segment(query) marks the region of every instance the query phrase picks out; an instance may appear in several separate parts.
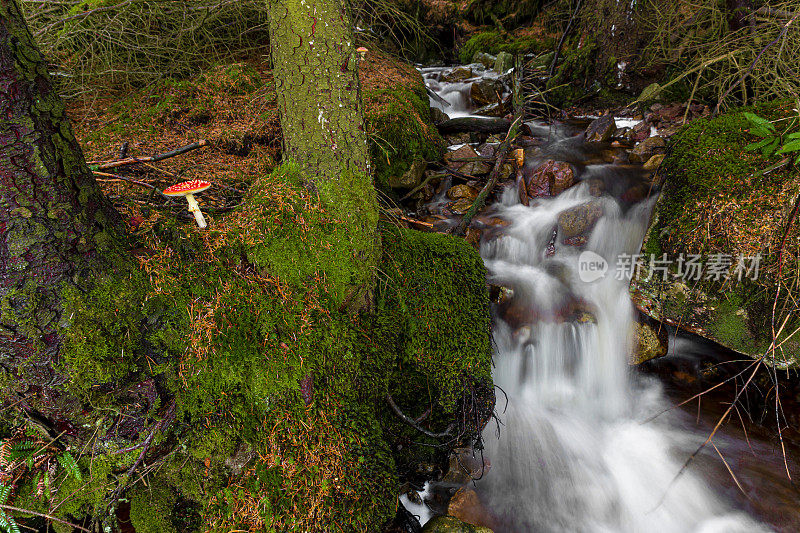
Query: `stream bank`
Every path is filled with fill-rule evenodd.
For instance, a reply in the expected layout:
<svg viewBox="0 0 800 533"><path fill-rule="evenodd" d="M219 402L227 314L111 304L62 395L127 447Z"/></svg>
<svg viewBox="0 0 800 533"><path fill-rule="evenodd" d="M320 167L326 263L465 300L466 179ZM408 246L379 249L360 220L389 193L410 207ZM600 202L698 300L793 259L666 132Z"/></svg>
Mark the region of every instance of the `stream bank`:
<svg viewBox="0 0 800 533"><path fill-rule="evenodd" d="M632 374L629 386L618 362L634 342L640 345L630 362L638 364L669 353L673 361L689 349L685 343L675 353L675 334L643 315L633 332L624 327L612 334L603 334L602 328L634 323L625 315L606 314L580 283L560 294L569 277L564 271L588 250L598 253L605 239L623 238L624 247L605 249L601 256L612 269L620 256L635 257L647 227L648 213L665 182L661 163L674 156L672 137L686 118L695 119L710 115L708 107L655 104L645 111L629 110L619 120L609 113L597 118L569 119L550 124L530 120L514 148L521 151L507 162L492 201L469 225L465 239L480 247L490 273L495 321L495 382L502 387L508 410L516 403L534 407L504 415L499 438L505 448L493 445L494 431L486 430L482 468L458 466L476 460L476 452L462 451L454 469L425 491L425 501L434 510L495 531L549 531L582 520L612 520L605 525L615 530L638 531L636 502L624 499L637 475L629 463L639 456L651 476L647 490L652 493L653 469L658 463L664 488L681 467L666 457L675 451L687 458L709 426L688 424L682 415L660 418L647 439L649 453L642 455L641 443L628 448L623 437L615 437L614 446L629 450L623 462L598 464L581 450L603 445L607 438L587 429L558 430L565 423L548 417L551 408L561 419L587 396L596 402L610 390L631 389L616 401L599 400L613 427L630 416L634 421L658 411L665 400L657 382ZM396 193L412 200L398 215L410 225L447 233L467 210L486 179L501 136L475 131L443 135L450 145L441 168L428 169L423 187ZM769 515L770 504L754 507L730 489L721 498L704 482L706 472L714 471L715 484L721 480L712 456L704 453L683 489L669 489L678 507L658 522L668 531L684 531L699 527L715 531L750 531L762 528L745 515L749 512L779 529L789 531L794 519ZM446 126L448 109L458 120L469 116L490 124L493 118L478 119L471 94L481 94L480 83L494 84L498 107L509 101L506 82L499 71L489 71L490 57L485 64L420 69L440 98L431 97L432 113ZM568 455L581 466L581 483L599 483L597 491L562 496L572 502L558 519L553 472L546 464L554 460L548 451ZM768 502L769 483L782 484L778 467L781 457L766 453L771 433L761 432L757 455L769 465L768 481L748 477L748 487ZM742 435L725 429L716 444L723 455L742 454ZM616 478L623 471L631 475L615 490L596 478L598 468ZM713 380L701 364L692 374L664 373L667 380L699 382L700 371ZM628 512L595 515L598 494L608 492L609 506ZM624 283L618 282L621 299L610 308L632 309ZM625 240L623 229L611 230L613 217L619 217L620 228L633 225L640 228ZM411 491L405 503L417 511L419 498ZM565 430L571 439L585 440L583 447L559 439ZM636 410L613 411L631 401L640 402ZM573 468L557 459L559 478ZM595 347L591 331L599 328L602 348ZM511 265L493 257L505 254L521 265ZM469 526L453 526L442 531L470 531ZM611 335L619 337L617 345L603 345ZM729 363L739 356L729 352L722 358ZM704 409L704 420L721 413ZM565 379L568 393L553 385ZM785 507L790 488L776 505ZM558 400L560 393L574 399L566 403ZM478 479L476 488L470 488L470 475ZM628 281L641 271L632 267ZM439 522L426 529L439 532ZM614 374L620 382L604 382ZM585 510L575 516L575 505ZM516 458L507 464L504 455Z"/></svg>

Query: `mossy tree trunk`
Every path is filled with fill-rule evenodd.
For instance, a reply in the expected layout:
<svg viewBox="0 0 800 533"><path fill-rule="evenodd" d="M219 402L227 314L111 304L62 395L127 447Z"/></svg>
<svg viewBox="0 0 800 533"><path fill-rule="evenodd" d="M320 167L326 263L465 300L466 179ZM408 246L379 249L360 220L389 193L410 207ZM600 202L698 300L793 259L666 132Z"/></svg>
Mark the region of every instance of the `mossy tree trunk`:
<svg viewBox="0 0 800 533"><path fill-rule="evenodd" d="M44 60L34 44L17 0L0 0L0 366L15 375L23 364L26 371L19 378L38 390L40 395L48 395L51 387L63 380L53 368L62 340L62 332L69 317L64 316L62 293L66 285L78 285L101 265L101 257L119 235L115 228L121 221L103 198L66 119L64 106L53 87Z"/></svg>
<svg viewBox="0 0 800 533"><path fill-rule="evenodd" d="M338 304L354 310L368 305L378 252L376 236L377 208L375 193L370 176L369 152L362 113L358 73L360 57L354 46L352 22L345 2L341 0L270 0L270 38L273 75L276 82L284 143L284 159L298 165L308 188L318 193L323 206L345 222L348 228L342 235L330 235L331 245L348 247L352 252L343 260L350 265L351 275L342 294L334 296Z"/></svg>

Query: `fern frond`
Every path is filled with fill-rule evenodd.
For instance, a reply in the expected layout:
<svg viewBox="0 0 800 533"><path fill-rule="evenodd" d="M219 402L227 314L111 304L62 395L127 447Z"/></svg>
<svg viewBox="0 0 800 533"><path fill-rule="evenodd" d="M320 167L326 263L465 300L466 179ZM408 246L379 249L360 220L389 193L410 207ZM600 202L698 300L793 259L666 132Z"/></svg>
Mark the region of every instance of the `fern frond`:
<svg viewBox="0 0 800 533"><path fill-rule="evenodd" d="M82 475L78 466L77 462L70 452L65 452L58 457L59 462L66 471L67 471L68 475L72 475L77 481L82 482Z"/></svg>
<svg viewBox="0 0 800 533"><path fill-rule="evenodd" d="M4 533L21 533L13 517L4 510L0 508L0 530Z"/></svg>

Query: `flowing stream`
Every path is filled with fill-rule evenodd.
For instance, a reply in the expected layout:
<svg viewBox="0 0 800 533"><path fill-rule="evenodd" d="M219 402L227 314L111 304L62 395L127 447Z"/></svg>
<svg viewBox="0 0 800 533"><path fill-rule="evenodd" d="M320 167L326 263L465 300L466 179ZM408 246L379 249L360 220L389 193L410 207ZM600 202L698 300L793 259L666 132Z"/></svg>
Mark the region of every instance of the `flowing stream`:
<svg viewBox="0 0 800 533"><path fill-rule="evenodd" d="M648 422L651 416L670 406L657 379L642 376L629 367L634 315L628 292L628 278L616 275L619 258L639 251L654 199L630 202L620 193L640 178L637 171L609 164L576 165L579 183L553 198L534 199L529 207L520 204L515 187L508 187L492 213L512 223L496 238L482 240L481 250L492 283L510 289L511 301L495 319L494 380L507 396L497 392L501 426L489 425L485 431L485 455L492 466L475 488L490 517L485 521L497 532L624 532L727 533L768 531L715 492L694 465L682 470L684 463L706 436L680 428L675 415L664 415ZM543 140L542 146L526 154L526 165L536 165L548 158L571 162L586 161L588 147L574 132L541 124L530 124L535 136ZM554 233L560 212L591 202L602 207L602 213L581 247L565 245ZM463 87L443 87L436 88L464 114ZM607 267L604 275L590 276L604 260ZM605 192L600 195L589 184L602 181Z"/></svg>

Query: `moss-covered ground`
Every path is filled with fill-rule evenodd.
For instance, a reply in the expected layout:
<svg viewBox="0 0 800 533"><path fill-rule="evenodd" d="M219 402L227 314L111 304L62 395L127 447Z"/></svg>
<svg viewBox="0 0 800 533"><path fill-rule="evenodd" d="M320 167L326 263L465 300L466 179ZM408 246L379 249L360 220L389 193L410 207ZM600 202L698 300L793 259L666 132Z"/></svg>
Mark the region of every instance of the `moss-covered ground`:
<svg viewBox="0 0 800 533"><path fill-rule="evenodd" d="M715 118L696 120L675 135L659 173L665 184L642 252L660 257L663 252L674 258L697 254L705 265L721 254L731 258L730 278L708 279L705 272L700 279L665 284L639 279L639 298L652 304L656 313L710 337L729 347L753 355L762 353L772 341L771 325L773 298L780 282L781 288L775 319L777 330L789 316L778 342L787 338L798 326L796 297L797 293L798 253L796 245L800 230L796 222L792 226L782 256L782 273L778 280L778 254L794 199L800 190L796 169L778 156L766 156L757 151L749 151L744 148L759 139L749 133L749 125L742 111L749 111L774 121L778 131L797 127L797 115L791 103L777 102L729 112ZM800 354L800 338L795 335L781 346L779 357L794 361ZM760 257L758 272L743 272L741 281L735 270L739 256L754 257Z"/></svg>
<svg viewBox="0 0 800 533"><path fill-rule="evenodd" d="M431 410L422 427L438 432L455 423L449 446L470 442L492 411L489 317L483 265L476 251L462 240L385 226L370 244L383 243L380 262L354 255L353 237L378 221L356 205L360 191L342 191L333 202L307 186L289 161L277 166L281 143L268 71L256 64L225 65L186 81L166 80L102 111L72 106L89 160L111 159L126 140L133 155L156 154L204 137L212 146L152 165L111 170L128 179L106 176L100 184L126 218L135 248L125 252L116 270L96 280L91 291L65 293L71 323L58 368L71 377L63 386L80 400L72 414L81 427L66 429L89 443L74 452L82 477L71 477L66 467L54 470L53 489L42 494L33 475L20 477L11 499L16 506L74 521L104 513L104 506L122 486L136 531L377 531L395 514L397 482L419 457L410 443L427 439L401 423L385 402L387 393L413 416ZM200 232L178 204L165 204L132 179L158 187L191 177L210 179L216 186L198 197L211 225ZM367 101L394 102L421 114L424 93L414 78L409 89L364 83ZM350 288L362 285L366 276L375 280L373 308L356 313L346 304ZM426 114L410 117L439 146ZM9 431L22 420L7 418L0 427ZM414 148L395 146L397 160Z"/></svg>

